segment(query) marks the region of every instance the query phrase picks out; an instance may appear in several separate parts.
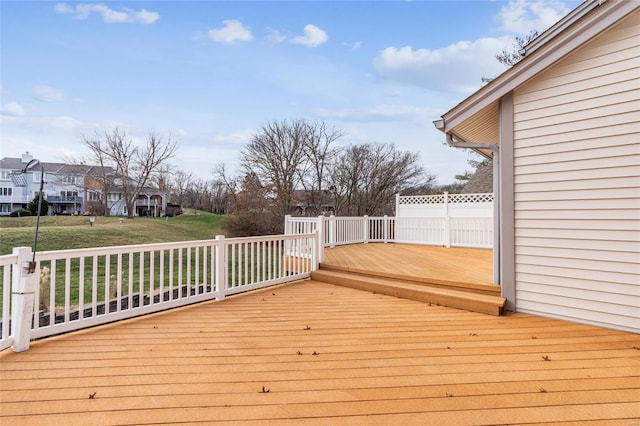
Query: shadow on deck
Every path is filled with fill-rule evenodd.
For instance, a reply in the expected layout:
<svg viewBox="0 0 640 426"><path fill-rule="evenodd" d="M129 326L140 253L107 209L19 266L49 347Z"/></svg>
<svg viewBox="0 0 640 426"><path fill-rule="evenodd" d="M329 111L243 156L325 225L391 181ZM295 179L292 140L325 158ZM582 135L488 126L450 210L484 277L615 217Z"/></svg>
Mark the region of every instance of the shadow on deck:
<svg viewBox="0 0 640 426"><path fill-rule="evenodd" d="M325 260L320 266L320 270L312 272L312 279L319 281L432 304L451 307L498 316L502 314L506 299L501 296L500 286L492 284L492 251L484 249L452 248L398 244L361 244L337 247L325 250Z"/></svg>

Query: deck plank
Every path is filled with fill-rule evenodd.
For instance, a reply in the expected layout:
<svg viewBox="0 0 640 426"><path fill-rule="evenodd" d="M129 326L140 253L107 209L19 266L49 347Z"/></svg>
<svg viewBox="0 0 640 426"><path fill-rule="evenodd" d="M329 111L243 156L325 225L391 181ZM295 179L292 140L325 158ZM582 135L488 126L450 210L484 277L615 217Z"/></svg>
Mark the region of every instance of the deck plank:
<svg viewBox="0 0 640 426"><path fill-rule="evenodd" d="M420 277L437 281L464 282L489 285L493 285L493 251L489 249L457 248L450 248L420 245L369 243L371 244L348 245L325 249L325 258L323 263L353 270L377 272L391 275Z"/></svg>
<svg viewBox="0 0 640 426"><path fill-rule="evenodd" d="M168 424L172 423L243 424L427 424L548 423L597 421L629 425L640 416L640 335L514 313L495 317L401 299L313 281L305 281L227 298L224 302L208 302L34 342L29 352L0 352L0 424L30 424L92 424Z"/></svg>

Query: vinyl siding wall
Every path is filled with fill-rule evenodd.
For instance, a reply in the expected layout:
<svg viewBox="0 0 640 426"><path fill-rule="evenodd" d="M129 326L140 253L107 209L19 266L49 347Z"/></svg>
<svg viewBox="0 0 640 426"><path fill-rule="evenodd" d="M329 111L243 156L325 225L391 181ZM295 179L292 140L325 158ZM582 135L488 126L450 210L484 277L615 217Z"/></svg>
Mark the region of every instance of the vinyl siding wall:
<svg viewBox="0 0 640 426"><path fill-rule="evenodd" d="M640 333L640 13L636 12L514 92L514 184L516 309L521 312L566 319Z"/></svg>

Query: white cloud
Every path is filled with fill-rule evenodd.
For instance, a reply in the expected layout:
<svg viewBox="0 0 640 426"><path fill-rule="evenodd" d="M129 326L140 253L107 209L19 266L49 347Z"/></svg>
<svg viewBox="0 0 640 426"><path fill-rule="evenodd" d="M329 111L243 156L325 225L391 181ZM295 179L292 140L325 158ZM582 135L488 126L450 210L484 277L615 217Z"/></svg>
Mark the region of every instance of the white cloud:
<svg viewBox="0 0 640 426"><path fill-rule="evenodd" d="M161 16L156 12L150 12L143 8L137 11L129 8L123 7L121 11L117 11L112 9L106 5L101 3L87 4L77 4L74 8L65 3L58 3L55 7L55 12L63 14L72 14L75 19L83 20L88 18L93 13L101 14L104 23L129 23L154 24Z"/></svg>
<svg viewBox="0 0 640 426"><path fill-rule="evenodd" d="M309 48L318 46L327 42L328 36L326 32L313 24L309 24L304 27L304 35L291 38L290 42L294 44L299 44Z"/></svg>
<svg viewBox="0 0 640 426"><path fill-rule="evenodd" d="M439 49L415 49L409 46L399 48L391 46L381 51L374 60L374 67L378 74L387 79L407 84L412 84L438 90L444 89L462 93L469 93L481 87L481 77L494 77L505 69L495 58L494 54L512 43L512 39L508 37L500 38L485 38L474 41L461 41Z"/></svg>
<svg viewBox="0 0 640 426"><path fill-rule="evenodd" d="M224 26L219 29L213 29L208 32L208 37L217 42L226 43L233 43L237 41L249 41L253 39L253 36L249 28L245 27L240 21L234 20L225 20L223 22Z"/></svg>
<svg viewBox="0 0 640 426"><path fill-rule="evenodd" d="M535 1L525 0L512 0L502 7L498 16L501 23L501 29L506 32L514 34L527 34L534 30L538 30L540 33L558 21L570 11L563 3L558 1L540 0Z"/></svg>
<svg viewBox="0 0 640 426"><path fill-rule="evenodd" d="M23 116L25 113L24 109L21 105L16 102L10 102L8 103L3 105L0 111L2 115L4 115L16 117Z"/></svg>
<svg viewBox="0 0 640 426"><path fill-rule="evenodd" d="M57 89L44 85L35 86L32 90L32 96L38 100L45 102L60 102L65 100L65 95L61 90Z"/></svg>

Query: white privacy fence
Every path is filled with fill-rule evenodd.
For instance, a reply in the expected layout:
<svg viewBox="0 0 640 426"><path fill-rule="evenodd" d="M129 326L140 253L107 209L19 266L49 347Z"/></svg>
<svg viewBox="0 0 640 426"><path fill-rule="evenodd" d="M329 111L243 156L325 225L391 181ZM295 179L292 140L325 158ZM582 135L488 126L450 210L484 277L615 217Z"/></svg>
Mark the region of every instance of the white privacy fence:
<svg viewBox="0 0 640 426"><path fill-rule="evenodd" d="M318 232L323 243L321 247L333 247L339 245L375 242L389 242L457 247L492 248L494 240L493 233L493 194L445 194L422 196L396 196L396 217L333 217L301 217L285 216L285 235ZM322 262L323 255L321 249L319 255Z"/></svg>
<svg viewBox="0 0 640 426"><path fill-rule="evenodd" d="M13 345L15 351L28 349L30 339L43 337L211 299L223 300L225 296L308 277L317 264L318 234L309 232L287 235L225 239L222 235L213 240L43 252L36 254L37 272L29 274L22 266L31 259L32 253L30 248L14 249L14 254L0 257L0 272L2 276L1 303L0 351Z"/></svg>

